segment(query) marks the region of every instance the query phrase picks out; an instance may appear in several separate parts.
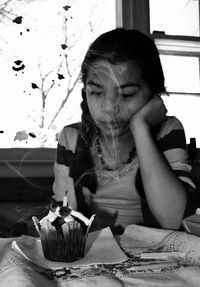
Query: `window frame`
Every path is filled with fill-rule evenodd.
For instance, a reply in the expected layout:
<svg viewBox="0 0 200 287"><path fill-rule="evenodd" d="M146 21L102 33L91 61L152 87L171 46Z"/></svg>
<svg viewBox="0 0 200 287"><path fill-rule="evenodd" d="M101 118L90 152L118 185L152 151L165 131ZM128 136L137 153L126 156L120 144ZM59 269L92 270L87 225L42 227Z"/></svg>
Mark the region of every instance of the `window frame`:
<svg viewBox="0 0 200 287"><path fill-rule="evenodd" d="M158 49L160 54L163 55L185 56L190 57L197 57L199 62L199 69L200 67L200 37L182 36L162 35L158 33L153 33L152 36ZM195 92L186 92L168 91L169 94L178 95L191 95L200 96L200 91L199 93ZM199 73L200 75L200 70Z"/></svg>
<svg viewBox="0 0 200 287"><path fill-rule="evenodd" d="M115 0L117 1L117 5L115 6L119 6L121 9L121 26L125 28L126 29L133 29L133 28L138 30L149 35L150 35L150 23L149 4L149 0Z"/></svg>
<svg viewBox="0 0 200 287"><path fill-rule="evenodd" d="M38 148L0 148L0 169L1 171L0 178L16 178L21 177L19 178L36 177L40 178L43 177L53 177L53 166L56 155L56 149L47 147L43 148L44 147Z"/></svg>

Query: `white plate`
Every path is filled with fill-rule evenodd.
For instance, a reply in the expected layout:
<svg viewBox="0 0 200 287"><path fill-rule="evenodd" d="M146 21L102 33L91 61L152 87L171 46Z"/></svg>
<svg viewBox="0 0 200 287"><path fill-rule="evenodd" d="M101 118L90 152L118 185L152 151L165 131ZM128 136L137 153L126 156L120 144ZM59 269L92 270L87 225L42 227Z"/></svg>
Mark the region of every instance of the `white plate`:
<svg viewBox="0 0 200 287"><path fill-rule="evenodd" d="M48 260L44 257L43 253L40 239L28 236L22 236L18 238L12 242L12 247L19 253L27 259L33 263L47 268L60 268L68 266L75 266L97 264L110 264L123 262L128 259L128 258L119 247L114 238L110 228L105 228L100 231L93 232L89 233L88 238L86 244L85 252L85 256L81 259L74 262L56 262Z"/></svg>

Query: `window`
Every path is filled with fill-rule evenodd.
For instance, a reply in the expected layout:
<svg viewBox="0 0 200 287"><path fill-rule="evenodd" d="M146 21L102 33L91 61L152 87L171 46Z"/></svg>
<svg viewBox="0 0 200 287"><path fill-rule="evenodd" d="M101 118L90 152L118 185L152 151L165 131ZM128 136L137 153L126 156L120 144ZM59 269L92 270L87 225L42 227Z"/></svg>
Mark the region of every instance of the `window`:
<svg viewBox="0 0 200 287"><path fill-rule="evenodd" d="M186 137L188 144L191 138L196 137L197 147L200 147L200 132L198 126L200 119L200 42L200 0L149 0L150 32L155 41L160 53L161 61L163 66L166 83L166 87L170 97L163 97L168 110L169 115L175 115L180 119L184 126L186 133Z"/></svg>
<svg viewBox="0 0 200 287"><path fill-rule="evenodd" d="M179 117L185 127L187 142L192 137L196 137L198 147L200 144L200 133L196 127L200 119L196 111L200 110L200 22L199 18L200 12L200 0L92 0L62 0L58 1L50 0L1 0L0 5L0 66L1 88L0 98L1 102L0 123L0 147L6 148L11 147L56 147L56 136L63 126L80 119L81 84L79 78L80 64L89 44L101 33L119 26L138 29L152 36L159 50L166 80L166 85L170 97L164 97L169 113Z"/></svg>
<svg viewBox="0 0 200 287"><path fill-rule="evenodd" d="M61 129L65 125L80 119L81 84L79 78L80 64L90 43L100 34L116 27L116 0L110 0L83 0L13 0L1 0L0 7L0 68L1 88L0 99L1 103L0 118L0 148L17 147L56 147L56 135Z"/></svg>
<svg viewBox="0 0 200 287"><path fill-rule="evenodd" d="M155 31L163 32L168 35L172 35L195 36L200 36L199 25L199 0L149 0L150 8L150 30L152 34Z"/></svg>

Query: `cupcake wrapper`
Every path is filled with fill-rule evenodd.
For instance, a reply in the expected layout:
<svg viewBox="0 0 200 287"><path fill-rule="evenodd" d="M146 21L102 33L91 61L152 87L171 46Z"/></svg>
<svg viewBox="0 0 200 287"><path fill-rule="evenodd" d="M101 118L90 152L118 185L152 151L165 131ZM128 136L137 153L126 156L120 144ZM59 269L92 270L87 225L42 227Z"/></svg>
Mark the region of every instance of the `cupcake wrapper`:
<svg viewBox="0 0 200 287"><path fill-rule="evenodd" d="M37 218L33 216L32 218L37 231L40 237L44 256L47 260L62 262L72 262L77 260L84 256L85 246L89 230L95 216L94 214L90 219L88 226L84 226L84 229L78 221L73 221L67 222L58 227L53 226L48 220L45 223L41 224Z"/></svg>
<svg viewBox="0 0 200 287"><path fill-rule="evenodd" d="M71 262L79 259L84 256L84 252L86 239L79 223L74 221L72 222L66 223L62 225L62 229L58 230L54 228L49 229L41 227L41 234L40 234L43 252L45 257L46 258L53 261L67 262Z"/></svg>

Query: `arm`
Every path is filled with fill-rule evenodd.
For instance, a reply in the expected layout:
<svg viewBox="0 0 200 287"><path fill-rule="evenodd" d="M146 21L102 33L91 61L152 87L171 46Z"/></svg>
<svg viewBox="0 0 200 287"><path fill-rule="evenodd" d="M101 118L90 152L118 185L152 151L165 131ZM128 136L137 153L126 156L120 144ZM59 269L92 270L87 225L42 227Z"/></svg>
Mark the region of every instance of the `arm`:
<svg viewBox="0 0 200 287"><path fill-rule="evenodd" d="M73 180L69 175L73 152L74 152L73 147L75 144L76 138L76 134L74 135L71 133L73 129L64 128L60 133L58 142L56 158L54 165L54 176L53 191L54 195L53 198L58 202L62 202L66 191L67 191L67 195L69 204L75 211L77 208L77 204ZM70 142L66 139L70 138L71 140Z"/></svg>
<svg viewBox="0 0 200 287"><path fill-rule="evenodd" d="M131 130L134 137L142 179L147 202L152 213L163 228L172 229L177 229L180 227L183 217L186 205L187 197L185 188L180 179L175 174L165 157L160 151L152 136L151 128L159 124L165 120L166 116L166 109L160 97L155 96L139 111L133 117L131 121Z"/></svg>

